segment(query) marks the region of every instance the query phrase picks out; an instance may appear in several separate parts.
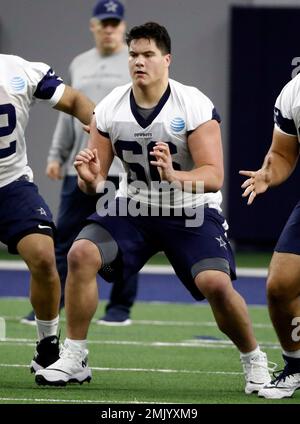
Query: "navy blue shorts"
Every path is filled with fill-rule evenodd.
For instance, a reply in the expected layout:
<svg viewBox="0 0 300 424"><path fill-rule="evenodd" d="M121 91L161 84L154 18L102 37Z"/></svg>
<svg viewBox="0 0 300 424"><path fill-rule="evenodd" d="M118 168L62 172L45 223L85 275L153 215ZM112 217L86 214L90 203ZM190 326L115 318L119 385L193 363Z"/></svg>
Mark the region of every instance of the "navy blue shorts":
<svg viewBox="0 0 300 424"><path fill-rule="evenodd" d="M16 246L19 241L25 236L32 233L37 233L46 234L52 237L55 227L52 220L52 215L49 208L39 193L36 185L21 177L20 179L0 188L0 241L7 245L10 253L17 253Z"/></svg>
<svg viewBox="0 0 300 424"><path fill-rule="evenodd" d="M197 300L201 300L205 297L198 290L194 282L196 275L201 271L211 269L217 269L228 273L232 280L236 278L234 257L223 226L225 219L217 210L206 207L204 211L204 220L202 225L197 227L185 227L186 218L182 217L126 216L100 216L96 213L88 218L88 222L97 223L107 230L118 246L118 257L112 265L118 267L119 277L126 279L138 272L155 253L163 251L166 255L180 280ZM89 238L84 236L84 228L78 238ZM101 250L101 239L99 245ZM121 200L117 199L117 203Z"/></svg>
<svg viewBox="0 0 300 424"><path fill-rule="evenodd" d="M291 253L295 254L300 255L300 202L298 202L291 214L282 232L276 245L274 250L281 253Z"/></svg>

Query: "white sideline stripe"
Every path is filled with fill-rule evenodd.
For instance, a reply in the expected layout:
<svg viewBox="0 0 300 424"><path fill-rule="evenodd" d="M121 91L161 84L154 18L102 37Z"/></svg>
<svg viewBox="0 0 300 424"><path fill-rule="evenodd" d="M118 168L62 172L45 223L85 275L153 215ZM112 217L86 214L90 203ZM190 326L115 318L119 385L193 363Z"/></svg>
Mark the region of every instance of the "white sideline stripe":
<svg viewBox="0 0 300 424"><path fill-rule="evenodd" d="M268 273L268 269L266 268L237 268L236 271L237 277L255 277L259 278L260 277L262 278L266 278Z"/></svg>
<svg viewBox="0 0 300 424"><path fill-rule="evenodd" d="M234 375L242 375L242 372L226 371L209 371L191 370L181 369L183 370L169 369L163 369L141 368L121 368L99 367L90 367L93 371L110 372L140 372L163 373L172 373L195 374L203 374ZM0 367L3 368L7 367L8 368L28 368L28 365L16 364L1 364L0 362Z"/></svg>
<svg viewBox="0 0 300 424"><path fill-rule="evenodd" d="M140 272L146 274L152 274L171 275L175 273L172 267L168 265L145 265ZM0 270L13 270L15 271L28 270L27 264L21 260L0 260ZM267 277L267 268L237 268L237 276L254 277Z"/></svg>
<svg viewBox="0 0 300 424"><path fill-rule="evenodd" d="M51 399L47 398L43 399L33 398L9 398L0 397L0 402L3 401L11 401L16 402L14 401L33 402L38 402L47 403L51 402L58 403L67 403L71 404L74 403L87 404L91 404L95 403L100 404L104 403L105 404L145 404L168 404L168 402L157 402L141 401L130 400L124 401L104 400L94 400L62 399Z"/></svg>
<svg viewBox="0 0 300 424"><path fill-rule="evenodd" d="M235 348L234 344L229 340L211 340L193 339L180 342L160 342L162 341L148 342L133 341L123 340L89 340L87 345L121 345L132 346L155 347L186 347L197 348L202 347L209 348ZM32 339L5 338L5 340L1 340L0 343L4 343L7 345L17 345L21 343L28 346L36 346L36 341ZM267 342L259 341L260 347L266 347L272 349L280 349L279 343Z"/></svg>
<svg viewBox="0 0 300 424"><path fill-rule="evenodd" d="M26 264L21 260L1 260L0 263L0 270L13 270L18 271L27 270L28 272L28 268Z"/></svg>
<svg viewBox="0 0 300 424"><path fill-rule="evenodd" d="M132 320L132 324L142 325L165 326L180 326L180 327L184 326L188 327L192 326L203 327L217 327L216 322L209 322L204 321L204 322L199 321L195 322L191 321L172 321L150 320ZM255 328L273 328L271 324L254 323L251 325ZM1 315L5 320L10 321L20 320L24 317L16 316L14 317ZM66 322L66 318L60 318L60 322ZM97 320L95 317L91 322L95 324ZM118 326L114 326L115 328L119 328Z"/></svg>

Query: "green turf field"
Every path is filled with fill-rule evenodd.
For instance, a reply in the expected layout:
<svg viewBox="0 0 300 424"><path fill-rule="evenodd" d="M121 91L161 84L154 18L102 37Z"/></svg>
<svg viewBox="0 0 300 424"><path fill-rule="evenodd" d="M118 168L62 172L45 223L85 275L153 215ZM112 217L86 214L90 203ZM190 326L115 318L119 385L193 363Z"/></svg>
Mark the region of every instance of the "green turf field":
<svg viewBox="0 0 300 424"><path fill-rule="evenodd" d="M129 403L173 403L210 404L242 404L291 403L300 404L300 393L295 393L294 398L277 401L271 401L259 398L255 395L245 395L243 391L244 383L238 352L221 332L217 329L209 307L204 305L147 303L137 302L132 309L133 325L126 327L105 327L92 324L89 335L89 364L92 368L93 378L90 384L68 386L64 388L48 388L36 386L28 366L32 358L36 339L36 328L19 324L19 319L27 313L30 307L28 299L0 299L1 315L5 317L7 328L7 341L0 341L0 403L52 404ZM265 307L252 307L250 311L258 340L268 354L270 360L282 364L279 346ZM65 322L62 315L61 329L63 339ZM97 317L103 313L104 303L97 312Z"/></svg>

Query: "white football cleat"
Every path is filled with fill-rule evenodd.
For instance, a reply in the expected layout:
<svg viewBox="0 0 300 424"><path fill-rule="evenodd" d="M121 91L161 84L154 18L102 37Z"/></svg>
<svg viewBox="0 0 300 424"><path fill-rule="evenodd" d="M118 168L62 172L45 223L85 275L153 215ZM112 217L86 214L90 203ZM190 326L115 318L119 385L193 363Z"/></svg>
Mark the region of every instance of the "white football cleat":
<svg viewBox="0 0 300 424"><path fill-rule="evenodd" d="M269 371L269 367L266 353L260 351L247 358L241 356L241 361L246 381L245 392L247 394L258 392L263 386L271 382L271 377ZM277 364L272 363L272 371Z"/></svg>
<svg viewBox="0 0 300 424"><path fill-rule="evenodd" d="M285 365L284 369L275 373L275 379L268 384L265 385L258 393L258 397L263 397L269 399L281 399L287 397L291 397L297 389L300 389L300 359L287 357L283 355L285 361Z"/></svg>
<svg viewBox="0 0 300 424"><path fill-rule="evenodd" d="M35 380L38 385L63 386L69 383L77 383L81 384L86 381L90 382L92 375L91 370L88 366L88 350L77 350L71 349L66 343L61 347L60 358L55 362L46 368L41 370L38 370L35 375Z"/></svg>

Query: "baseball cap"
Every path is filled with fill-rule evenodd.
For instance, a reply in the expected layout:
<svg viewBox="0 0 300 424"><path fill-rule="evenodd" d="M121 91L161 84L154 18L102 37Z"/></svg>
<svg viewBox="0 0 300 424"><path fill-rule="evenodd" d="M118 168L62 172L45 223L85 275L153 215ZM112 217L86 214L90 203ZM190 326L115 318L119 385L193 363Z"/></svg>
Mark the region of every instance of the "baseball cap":
<svg viewBox="0 0 300 424"><path fill-rule="evenodd" d="M93 17L94 17L100 20L110 19L114 19L123 20L124 18L124 7L122 3L117 0L100 0L100 1L96 3L93 9Z"/></svg>

